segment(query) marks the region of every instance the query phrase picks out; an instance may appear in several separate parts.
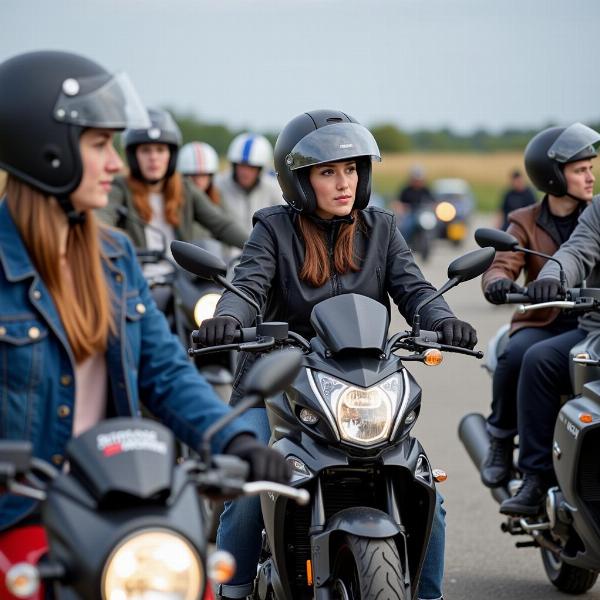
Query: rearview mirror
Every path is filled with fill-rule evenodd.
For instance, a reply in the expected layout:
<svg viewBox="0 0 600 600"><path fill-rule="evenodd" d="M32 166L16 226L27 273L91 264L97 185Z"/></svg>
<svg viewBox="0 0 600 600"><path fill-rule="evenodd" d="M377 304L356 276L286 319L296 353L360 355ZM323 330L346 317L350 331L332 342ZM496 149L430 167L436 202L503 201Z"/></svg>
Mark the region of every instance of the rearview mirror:
<svg viewBox="0 0 600 600"><path fill-rule="evenodd" d="M470 280L484 273L490 266L493 261L495 254L495 249L491 247L486 247L481 249L475 250L459 257L452 261L448 267L448 276L449 280L455 280L459 283Z"/></svg>
<svg viewBox="0 0 600 600"><path fill-rule="evenodd" d="M221 259L207 251L191 243L176 240L171 242L170 246L173 257L179 266L203 279L212 280L218 276L225 276L227 272L227 268L225 263Z"/></svg>
<svg viewBox="0 0 600 600"><path fill-rule="evenodd" d="M483 248L490 247L500 251L513 251L519 244L518 240L513 236L501 230L489 228L480 228L475 231L474 237L478 245Z"/></svg>

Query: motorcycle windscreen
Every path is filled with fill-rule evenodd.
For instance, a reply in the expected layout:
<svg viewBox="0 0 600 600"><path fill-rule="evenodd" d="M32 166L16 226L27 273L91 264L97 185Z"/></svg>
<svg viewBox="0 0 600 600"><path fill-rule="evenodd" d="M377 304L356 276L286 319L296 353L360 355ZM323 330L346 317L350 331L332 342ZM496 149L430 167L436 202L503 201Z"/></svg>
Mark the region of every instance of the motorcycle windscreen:
<svg viewBox="0 0 600 600"><path fill-rule="evenodd" d="M170 430L158 423L147 419L117 418L104 421L69 442L67 449L67 457L70 467L70 473L85 484L100 505L106 499L123 494L141 499L149 499L168 492L171 488L173 468L175 457L174 439Z"/></svg>
<svg viewBox="0 0 600 600"><path fill-rule="evenodd" d="M333 354L345 350L374 350L384 352L389 324L388 311L384 305L368 297L357 294L344 294L322 301L313 308L310 321L317 335Z"/></svg>
<svg viewBox="0 0 600 600"><path fill-rule="evenodd" d="M548 150L548 157L562 163L570 160L586 148L594 146L600 141L600 133L580 123L575 123L564 130L559 136ZM591 148L589 152L594 152Z"/></svg>
<svg viewBox="0 0 600 600"><path fill-rule="evenodd" d="M377 161L381 160L379 148L372 134L364 127L356 123L336 123L318 129L303 137L286 157L286 163L291 170L298 169L320 164L353 159L359 157L369 157Z"/></svg>

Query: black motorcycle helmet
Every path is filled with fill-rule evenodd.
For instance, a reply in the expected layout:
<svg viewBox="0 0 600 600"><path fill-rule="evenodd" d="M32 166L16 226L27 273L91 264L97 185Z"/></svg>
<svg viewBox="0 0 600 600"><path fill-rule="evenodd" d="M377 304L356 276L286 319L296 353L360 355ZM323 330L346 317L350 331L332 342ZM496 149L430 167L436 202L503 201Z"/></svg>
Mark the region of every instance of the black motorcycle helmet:
<svg viewBox="0 0 600 600"><path fill-rule="evenodd" d="M568 127L557 127L549 128L539 133L531 139L525 150L524 159L526 171L530 180L537 189L545 193L558 197L568 195L567 184L563 171L565 164L596 157L597 153L594 146L600 139L600 134L594 130L580 123L576 123Z"/></svg>
<svg viewBox="0 0 600 600"><path fill-rule="evenodd" d="M158 183L158 181L150 181L144 178L141 172L136 155L137 147L142 144L153 143L161 143L169 145L170 157L164 180L168 178L175 172L178 152L182 142L182 137L180 129L169 112L159 109L147 109L152 124L148 127L136 129L127 129L122 135L123 144L125 148L127 161L132 175L135 179L151 184Z"/></svg>
<svg viewBox="0 0 600 600"><path fill-rule="evenodd" d="M78 140L86 127L121 130L131 124L142 126L148 123L147 113L129 80L125 74L112 75L98 64L77 54L55 51L39 51L19 55L0 63L0 167L45 194L57 197L64 209L69 204L68 197L79 185L83 174Z"/></svg>
<svg viewBox="0 0 600 600"><path fill-rule="evenodd" d="M314 213L316 209L316 197L309 181L309 166L343 160L357 159L358 182L354 208L363 209L368 205L371 189L371 159L381 160L380 153L376 142L371 133L350 116L342 112L334 110L316 110L298 115L286 125L278 137L274 151L274 163L279 184L282 190L285 201L298 212Z"/></svg>

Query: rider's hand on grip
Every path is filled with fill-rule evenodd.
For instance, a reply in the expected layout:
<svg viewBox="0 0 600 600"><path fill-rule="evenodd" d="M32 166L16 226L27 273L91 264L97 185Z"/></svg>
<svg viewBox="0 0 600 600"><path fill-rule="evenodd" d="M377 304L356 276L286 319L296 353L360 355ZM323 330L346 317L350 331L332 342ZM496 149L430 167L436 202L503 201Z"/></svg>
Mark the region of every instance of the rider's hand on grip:
<svg viewBox="0 0 600 600"><path fill-rule="evenodd" d="M232 317L226 316L221 316L203 320L195 336L195 340L202 346L215 346L233 343L236 332L239 328L239 322Z"/></svg>
<svg viewBox="0 0 600 600"><path fill-rule="evenodd" d="M490 283L487 287L484 293L485 298L491 303L496 304L502 304L506 302L506 293L517 293L522 291L522 288L512 280L507 278L501 278Z"/></svg>
<svg viewBox="0 0 600 600"><path fill-rule="evenodd" d="M477 344L477 337L476 330L468 323L455 318L450 318L443 321L436 327L436 331L441 332L441 338L440 342L447 345L456 346L471 349Z"/></svg>
<svg viewBox="0 0 600 600"><path fill-rule="evenodd" d="M527 289L527 294L532 301L536 303L549 302L557 299L557 297L562 290L562 287L559 280L552 278L542 278L529 283Z"/></svg>
<svg viewBox="0 0 600 600"><path fill-rule="evenodd" d="M270 481L278 483L288 483L291 476L291 469L288 463L282 455L277 451L265 446L252 436L248 434L240 434L233 439L226 448L226 454L232 454L248 462L250 466L250 480L259 481Z"/></svg>

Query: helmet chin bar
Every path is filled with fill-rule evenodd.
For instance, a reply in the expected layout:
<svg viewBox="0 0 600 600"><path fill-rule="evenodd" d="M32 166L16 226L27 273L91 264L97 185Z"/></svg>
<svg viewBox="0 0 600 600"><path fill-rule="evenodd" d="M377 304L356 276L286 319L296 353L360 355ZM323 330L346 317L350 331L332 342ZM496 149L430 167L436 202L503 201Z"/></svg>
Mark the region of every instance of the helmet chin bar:
<svg viewBox="0 0 600 600"><path fill-rule="evenodd" d="M74 207L71 201L69 196L62 195L57 197L58 203L65 213L67 217L69 226L81 225L85 223L87 215L85 211L78 212Z"/></svg>

